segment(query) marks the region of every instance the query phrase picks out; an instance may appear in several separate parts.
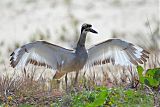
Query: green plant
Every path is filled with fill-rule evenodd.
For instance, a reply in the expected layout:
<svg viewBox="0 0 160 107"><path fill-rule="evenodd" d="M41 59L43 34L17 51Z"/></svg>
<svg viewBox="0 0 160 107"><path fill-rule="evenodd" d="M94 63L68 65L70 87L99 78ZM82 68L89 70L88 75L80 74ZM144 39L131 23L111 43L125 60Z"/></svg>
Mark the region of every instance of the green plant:
<svg viewBox="0 0 160 107"><path fill-rule="evenodd" d="M71 98L71 102L70 107L108 107L113 106L124 107L132 107L143 106L148 107L153 106L153 96L145 93L143 90L139 90L129 89L128 90L121 88L112 88L100 87L96 87L92 90L83 90L75 93L71 93L70 98ZM63 102L63 97L62 100Z"/></svg>
<svg viewBox="0 0 160 107"><path fill-rule="evenodd" d="M159 104L160 106L159 98L160 100L160 95L159 91L160 85L160 68L149 69L147 70L145 75L142 75L142 73L144 70L141 66L137 66L137 70L139 75L139 82L143 85L141 86L145 86L149 89L150 93L151 95L152 93L154 100L153 98L154 102L154 106L157 107Z"/></svg>
<svg viewBox="0 0 160 107"><path fill-rule="evenodd" d="M106 88L99 88L99 90L98 88L99 92L96 97L96 98L93 99L91 103L86 105L86 107L96 107L101 106L105 103L106 99L108 96L108 90L107 92ZM91 98L92 98L92 97L91 96Z"/></svg>
<svg viewBox="0 0 160 107"><path fill-rule="evenodd" d="M145 75L142 75L142 73L144 70L141 66L137 66L137 70L139 75L139 80L141 84L144 84L152 88L157 89L158 89L158 88L160 85L160 68L149 69L147 70Z"/></svg>

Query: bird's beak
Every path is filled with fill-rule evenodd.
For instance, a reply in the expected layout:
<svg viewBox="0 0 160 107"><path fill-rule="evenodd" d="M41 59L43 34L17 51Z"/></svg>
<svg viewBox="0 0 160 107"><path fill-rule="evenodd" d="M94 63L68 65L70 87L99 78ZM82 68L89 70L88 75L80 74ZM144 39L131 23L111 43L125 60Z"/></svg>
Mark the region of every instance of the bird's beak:
<svg viewBox="0 0 160 107"><path fill-rule="evenodd" d="M90 32L98 34L98 32L91 28L89 28L88 31L90 31Z"/></svg>

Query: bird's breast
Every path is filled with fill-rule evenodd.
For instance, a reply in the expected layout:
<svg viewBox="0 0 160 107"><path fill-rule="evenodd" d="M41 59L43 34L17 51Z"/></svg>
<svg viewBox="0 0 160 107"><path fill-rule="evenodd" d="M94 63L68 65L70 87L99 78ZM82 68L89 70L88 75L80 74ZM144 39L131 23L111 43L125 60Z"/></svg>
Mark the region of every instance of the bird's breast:
<svg viewBox="0 0 160 107"><path fill-rule="evenodd" d="M78 71L82 69L86 63L88 56L89 55L86 54L82 55L76 55L74 59L70 62L71 63L67 65L69 66L64 67L68 69L65 69L68 71L66 72Z"/></svg>
<svg viewBox="0 0 160 107"><path fill-rule="evenodd" d="M75 68L76 66L79 70L83 68L84 64L85 65L88 58L88 57L87 53L82 53L84 54L77 55L74 61L75 63Z"/></svg>
<svg viewBox="0 0 160 107"><path fill-rule="evenodd" d="M74 55L74 58L71 60L67 61L67 63L64 63L63 69L61 70L64 70L66 72L78 71L82 69L86 63L88 58L88 55L84 47L83 49L79 49Z"/></svg>

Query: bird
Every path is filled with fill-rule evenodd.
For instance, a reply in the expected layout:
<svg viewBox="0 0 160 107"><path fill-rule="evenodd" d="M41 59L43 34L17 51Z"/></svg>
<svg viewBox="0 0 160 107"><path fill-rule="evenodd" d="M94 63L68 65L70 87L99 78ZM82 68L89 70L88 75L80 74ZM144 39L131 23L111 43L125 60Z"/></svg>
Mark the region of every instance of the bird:
<svg viewBox="0 0 160 107"><path fill-rule="evenodd" d="M44 41L37 41L26 44L18 48L11 54L10 63L11 67L15 68L16 69L20 69L25 70L25 67L29 64L31 64L37 66L42 66L47 68L52 69L53 74L53 78L58 79L62 78L66 73L73 72L77 72L81 70L85 67L91 67L104 64L111 63L114 65L129 66L141 64L142 64L146 63L150 53L139 46L135 45L131 43L117 38L109 39L103 42L97 44L87 49L86 48L85 46L86 38L88 32L98 34L98 32L97 31L93 29L91 24L84 23L81 27L80 36L75 49L67 49L57 45L49 43L50 42Z"/></svg>

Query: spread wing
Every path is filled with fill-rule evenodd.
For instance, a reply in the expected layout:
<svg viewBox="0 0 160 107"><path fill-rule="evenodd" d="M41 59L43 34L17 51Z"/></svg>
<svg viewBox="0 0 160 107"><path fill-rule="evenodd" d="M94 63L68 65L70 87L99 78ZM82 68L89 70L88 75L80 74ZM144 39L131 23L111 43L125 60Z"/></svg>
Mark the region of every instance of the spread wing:
<svg viewBox="0 0 160 107"><path fill-rule="evenodd" d="M88 50L88 60L87 65L91 66L103 64L110 63L118 65L127 66L134 64L134 65L138 65L138 63L142 64L147 61L147 58L149 58L149 52L146 51L139 47L134 45L131 43L124 41L123 41L119 39L110 39L106 41L101 43L94 46L89 49Z"/></svg>
<svg viewBox="0 0 160 107"><path fill-rule="evenodd" d="M63 65L63 63L71 60L74 56L72 51L74 50L69 50L55 45L44 41L35 41L37 42L30 43L23 46L15 50L11 55L11 60L10 58L11 64L11 66L14 68L19 68L24 69L24 68L28 63L33 64L38 66L42 66L56 70Z"/></svg>

